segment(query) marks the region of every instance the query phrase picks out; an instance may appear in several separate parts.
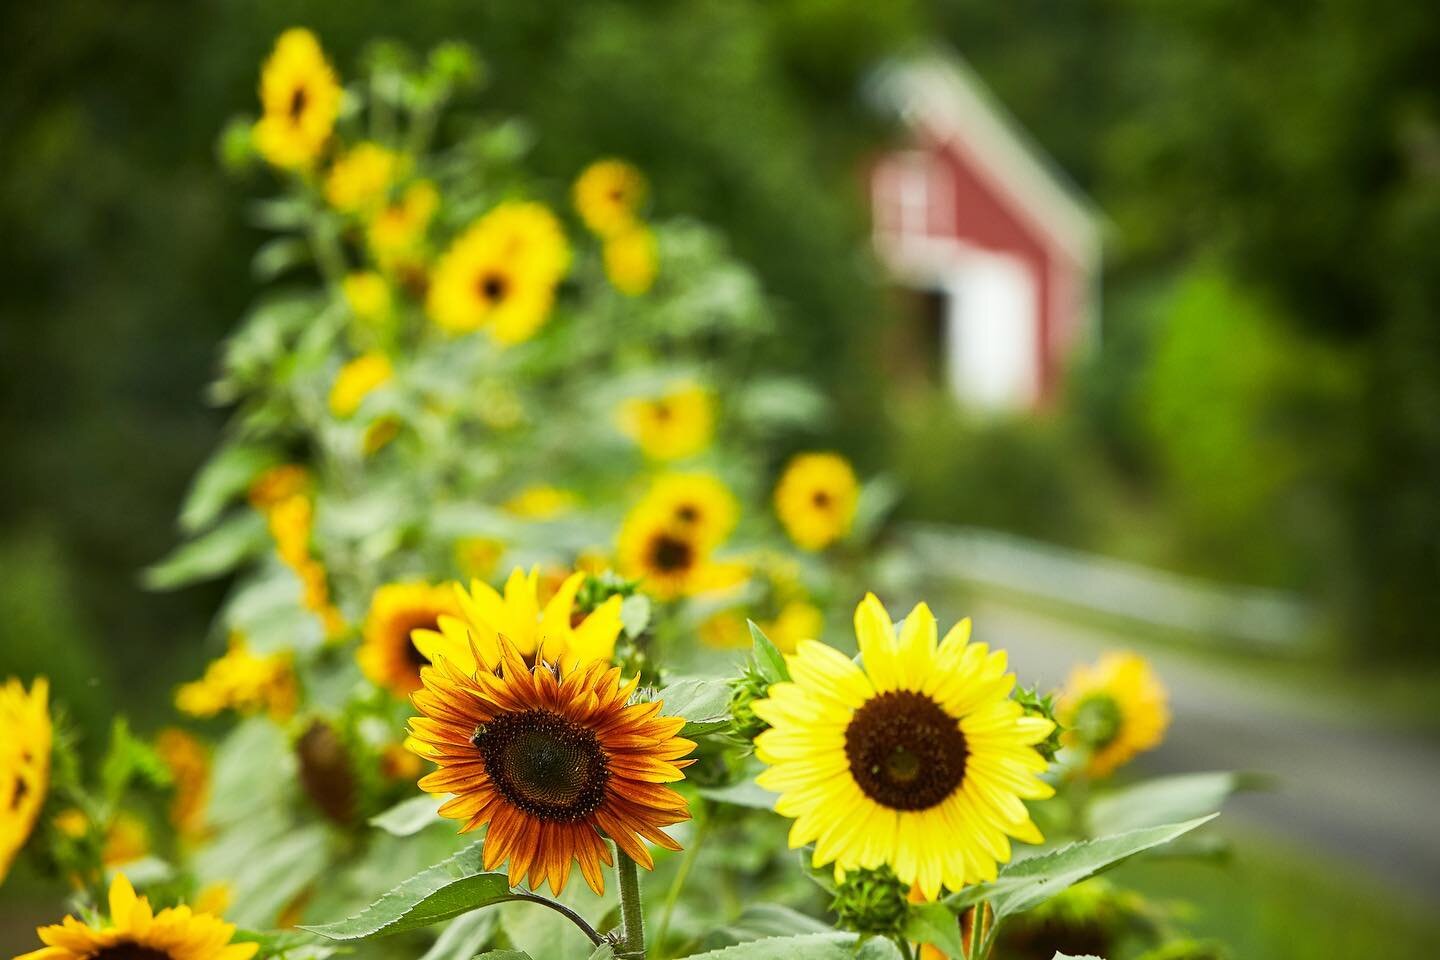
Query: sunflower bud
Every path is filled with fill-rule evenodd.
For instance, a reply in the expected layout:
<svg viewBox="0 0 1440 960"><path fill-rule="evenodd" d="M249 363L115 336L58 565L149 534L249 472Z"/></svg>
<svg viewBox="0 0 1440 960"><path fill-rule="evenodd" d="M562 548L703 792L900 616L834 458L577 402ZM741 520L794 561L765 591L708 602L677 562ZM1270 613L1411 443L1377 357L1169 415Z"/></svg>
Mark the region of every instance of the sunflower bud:
<svg viewBox="0 0 1440 960"><path fill-rule="evenodd" d="M299 779L306 793L321 812L337 824L348 825L355 821L357 812L358 788L346 744L332 725L322 720L315 720L300 737L295 748L299 763Z"/></svg>
<svg viewBox="0 0 1440 960"><path fill-rule="evenodd" d="M905 921L908 908L908 889L887 866L876 869L858 869L848 872L838 886L831 907L839 928L867 935L890 937L899 933Z"/></svg>
<svg viewBox="0 0 1440 960"><path fill-rule="evenodd" d="M770 726L753 712L753 703L768 696L770 683L752 659L747 661L740 675L731 681L732 694L730 704L734 734L744 740L751 741Z"/></svg>
<svg viewBox="0 0 1440 960"><path fill-rule="evenodd" d="M1017 687L1013 695L1014 699L1021 705L1027 716L1041 717L1054 723L1054 728L1044 741L1034 745L1034 749L1048 761L1053 762L1059 749L1062 730L1061 724L1057 721L1055 711L1055 693L1049 693L1041 696L1037 688Z"/></svg>

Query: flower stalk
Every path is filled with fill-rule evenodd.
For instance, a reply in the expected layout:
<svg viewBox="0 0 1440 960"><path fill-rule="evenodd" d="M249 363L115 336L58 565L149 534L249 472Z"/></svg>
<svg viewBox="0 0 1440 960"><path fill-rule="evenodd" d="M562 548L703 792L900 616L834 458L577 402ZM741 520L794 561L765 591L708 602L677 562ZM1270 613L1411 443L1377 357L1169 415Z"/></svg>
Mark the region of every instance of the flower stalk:
<svg viewBox="0 0 1440 960"><path fill-rule="evenodd" d="M640 885L636 862L616 845L616 869L619 883L622 939L616 950L617 960L643 960L645 953L643 911L641 904Z"/></svg>

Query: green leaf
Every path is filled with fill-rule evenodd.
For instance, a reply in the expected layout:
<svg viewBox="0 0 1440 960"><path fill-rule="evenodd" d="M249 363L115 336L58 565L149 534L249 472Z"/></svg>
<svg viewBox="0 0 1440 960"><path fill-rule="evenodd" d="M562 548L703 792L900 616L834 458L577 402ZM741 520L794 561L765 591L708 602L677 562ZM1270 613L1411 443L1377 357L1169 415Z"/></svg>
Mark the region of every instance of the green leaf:
<svg viewBox="0 0 1440 960"><path fill-rule="evenodd" d="M357 940L379 935L388 935L422 927L461 915L479 907L509 900L511 892L506 874L482 872L482 844L477 842L449 858L406 880L359 913L342 921L316 925L304 925L300 928L334 940Z"/></svg>
<svg viewBox="0 0 1440 960"><path fill-rule="evenodd" d="M614 948L612 944L608 943L602 943L590 954L588 960L614 960Z"/></svg>
<svg viewBox="0 0 1440 960"><path fill-rule="evenodd" d="M141 580L148 589L161 591L174 589L191 583L213 578L230 572L249 556L263 549L268 539L265 522L257 512L246 510L223 522L207 533L178 547L164 559L144 571Z"/></svg>
<svg viewBox="0 0 1440 960"><path fill-rule="evenodd" d="M757 624L752 620L747 620L753 643L752 654L755 665L762 677L770 683L775 683L790 680L789 673L783 655Z"/></svg>
<svg viewBox="0 0 1440 960"><path fill-rule="evenodd" d="M770 938L834 932L829 926L814 918L788 907L778 904L765 903L746 906L737 919L705 937L704 945L716 949L724 945L750 942Z"/></svg>
<svg viewBox="0 0 1440 960"><path fill-rule="evenodd" d="M867 544L872 540L902 497L903 487L891 476L878 476L871 479L862 486L847 539L852 543Z"/></svg>
<svg viewBox="0 0 1440 960"><path fill-rule="evenodd" d="M943 901L951 910L958 911L988 900L998 920L1034 907L1073 885L1138 853L1166 843L1195 829L1219 815L1212 815L1179 823L1140 829L1113 836L1070 844L1051 852L1012 863L1003 868L995 881L970 887L948 897Z"/></svg>
<svg viewBox="0 0 1440 960"><path fill-rule="evenodd" d="M523 951L504 949L500 949L486 952L476 955L474 960L531 960L531 955Z"/></svg>
<svg viewBox="0 0 1440 960"><path fill-rule="evenodd" d="M960 933L960 926L956 915L942 902L930 902L910 905L903 929L904 938L911 941L932 944L950 957L960 957L964 955L964 947Z"/></svg>
<svg viewBox="0 0 1440 960"><path fill-rule="evenodd" d="M447 924L430 948L419 960L471 960L479 949L491 941L498 924L498 917L495 911L477 911L458 916Z"/></svg>
<svg viewBox="0 0 1440 960"><path fill-rule="evenodd" d="M722 679L684 679L671 684L660 691L657 698L663 700L662 715L686 717L687 722L681 732L681 736L690 737L716 732L727 728L731 721L730 709L731 689L728 682Z"/></svg>
<svg viewBox="0 0 1440 960"><path fill-rule="evenodd" d="M746 779L731 785L720 787L700 787L698 793L714 801L752 809L773 810L779 795L758 786L753 779Z"/></svg>
<svg viewBox="0 0 1440 960"><path fill-rule="evenodd" d="M109 805L117 804L130 784L138 779L156 787L168 787L172 781L170 769L151 746L134 736L125 717L119 717L113 722L110 742L101 766L101 779L104 798Z"/></svg>
<svg viewBox="0 0 1440 960"><path fill-rule="evenodd" d="M1231 772L1212 772L1187 774L1151 779L1098 796L1092 802L1089 813L1089 827L1092 835L1102 836L1194 818L1218 809L1230 795L1238 790L1258 788L1265 784L1264 778L1256 775Z"/></svg>
<svg viewBox="0 0 1440 960"><path fill-rule="evenodd" d="M258 956L262 958L273 957L282 957L286 960L324 960L336 952L338 948L309 934L289 930L275 931L259 931L242 929L236 931L232 939L236 942L251 942L259 944Z"/></svg>
<svg viewBox="0 0 1440 960"><path fill-rule="evenodd" d="M651 618L652 608L651 601L647 595L637 593L627 597L622 601L621 612L621 619L626 636L633 639L643 633L648 626Z"/></svg>
<svg viewBox="0 0 1440 960"><path fill-rule="evenodd" d="M311 261L310 245L303 239L294 237L279 237L266 242L256 252L251 261L252 274L257 281L263 282L272 280L291 269Z"/></svg>
<svg viewBox="0 0 1440 960"><path fill-rule="evenodd" d="M193 534L211 523L233 499L246 490L260 472L279 462L279 458L272 450L243 444L234 444L220 448L197 473L182 505L179 524L184 532Z"/></svg>
<svg viewBox="0 0 1440 960"><path fill-rule="evenodd" d="M428 794L421 794L398 803L369 819L370 824L398 837L410 836L433 824L443 821L437 810L444 799Z"/></svg>
<svg viewBox="0 0 1440 960"><path fill-rule="evenodd" d="M783 937L771 937L691 955L689 960L901 960L901 955L893 943L888 940L872 937L861 942L856 934L832 932Z"/></svg>

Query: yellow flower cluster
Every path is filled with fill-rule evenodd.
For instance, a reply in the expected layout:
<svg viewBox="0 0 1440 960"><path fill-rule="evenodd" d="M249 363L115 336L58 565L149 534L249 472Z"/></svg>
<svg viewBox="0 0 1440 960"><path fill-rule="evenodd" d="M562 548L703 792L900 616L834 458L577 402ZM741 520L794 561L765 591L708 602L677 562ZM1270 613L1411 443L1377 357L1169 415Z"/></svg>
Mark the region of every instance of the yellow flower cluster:
<svg viewBox="0 0 1440 960"><path fill-rule="evenodd" d="M162 730L156 737L155 750L172 773L173 791L169 813L171 823L183 839L196 839L204 835L206 811L210 795L210 758L206 747L195 737L182 729L171 727Z"/></svg>
<svg viewBox="0 0 1440 960"><path fill-rule="evenodd" d="M647 591L664 599L738 586L747 576L747 569L739 563L715 561L711 555L732 531L739 511L733 493L717 478L704 472L665 475L656 480L645 497L627 515L619 533L617 546L619 567L626 575L641 578Z"/></svg>
<svg viewBox="0 0 1440 960"><path fill-rule="evenodd" d="M455 335L485 328L498 343L515 344L531 338L549 318L558 284L568 268L570 257L569 246L559 222L548 208L538 203L513 201L500 204L463 231L438 261L431 279L427 302L430 315L441 328Z"/></svg>
<svg viewBox="0 0 1440 960"><path fill-rule="evenodd" d="M352 417L371 393L393 379L394 369L389 357L383 353L376 351L364 354L346 363L339 371L330 391L328 402L331 413L338 418Z"/></svg>
<svg viewBox="0 0 1440 960"><path fill-rule="evenodd" d="M17 678L11 677L0 688L0 793L0 881L4 880L16 856L31 834L46 797L49 781L53 732L48 703L48 682L44 677L34 679L28 692Z"/></svg>
<svg viewBox="0 0 1440 960"><path fill-rule="evenodd" d="M227 653L210 663L201 679L183 685L177 690L175 700L178 709L189 716L210 717L230 708L246 715L263 711L277 719L287 719L294 711L298 696L289 653L258 655L251 652L242 637L232 635Z"/></svg>
<svg viewBox="0 0 1440 960"><path fill-rule="evenodd" d="M250 488L250 501L265 517L279 556L301 581L303 604L320 618L327 635L333 638L345 633L346 625L343 616L331 601L325 567L311 555L310 544L313 525L313 504L308 492L308 475L300 468L286 465L273 468L260 476Z"/></svg>
<svg viewBox="0 0 1440 960"><path fill-rule="evenodd" d="M325 196L331 206L344 213L363 214L375 210L386 198L393 183L402 171L402 158L393 151L369 141L356 144L334 162L325 180Z"/></svg>
<svg viewBox="0 0 1440 960"><path fill-rule="evenodd" d="M424 240L430 223L439 206L439 192L433 183L421 179L407 187L399 199L380 208L372 217L367 228L366 239L371 253L381 268L387 271L397 271L408 265L414 267L423 257Z"/></svg>
<svg viewBox="0 0 1440 960"><path fill-rule="evenodd" d="M602 258L607 277L616 289L629 296L638 296L648 291L653 285L658 268L658 247L654 233L639 215L648 191L644 176L632 165L616 159L605 159L593 163L577 178L572 191L575 206L585 225L603 241Z"/></svg>

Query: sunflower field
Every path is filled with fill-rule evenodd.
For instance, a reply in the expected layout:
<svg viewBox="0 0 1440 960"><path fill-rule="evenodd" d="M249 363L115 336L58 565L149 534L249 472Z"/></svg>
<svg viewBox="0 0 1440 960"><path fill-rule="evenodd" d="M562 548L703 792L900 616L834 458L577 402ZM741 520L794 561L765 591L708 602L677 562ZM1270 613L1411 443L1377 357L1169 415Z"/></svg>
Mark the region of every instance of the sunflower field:
<svg viewBox="0 0 1440 960"><path fill-rule="evenodd" d="M1141 657L1116 650L1051 692L1026 687L982 622L939 623L927 604L881 602L916 590L878 551L898 489L891 477L859 475L843 452L812 446L834 416L823 390L764 362L779 326L758 279L707 224L651 209L645 173L622 159L598 158L561 185L528 174L529 127L513 119L452 115L446 106L483 68L469 48L445 44L421 56L379 44L352 70L340 70L312 32L288 29L259 70L258 115L235 119L221 135L222 161L238 170L264 169L272 188L252 212L270 234L250 264L261 291L226 343L209 399L230 411L228 430L178 510L185 539L145 576L156 591L227 576L231 585L206 638L215 658L173 694L173 723L145 734L118 718L104 748L83 752L43 676L0 686L0 881L18 859L71 887L74 901L21 960L315 960L344 955L442 960L947 958L1209 958L1224 948L1187 937L1182 907L1154 903L1098 874L1130 858L1213 857L1219 842L1200 830L1243 778L1217 772L1115 783L1116 771L1167 733L1166 688Z"/></svg>

